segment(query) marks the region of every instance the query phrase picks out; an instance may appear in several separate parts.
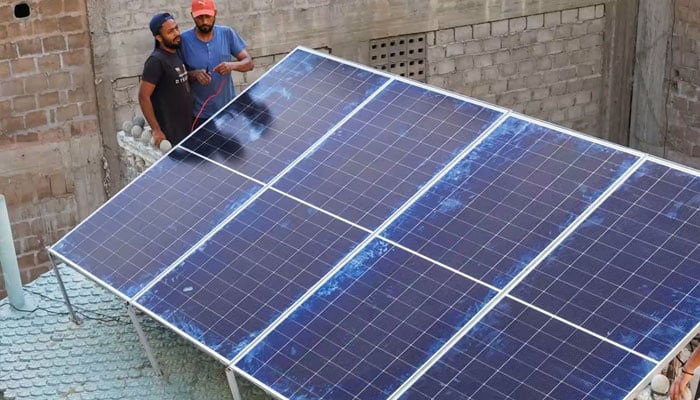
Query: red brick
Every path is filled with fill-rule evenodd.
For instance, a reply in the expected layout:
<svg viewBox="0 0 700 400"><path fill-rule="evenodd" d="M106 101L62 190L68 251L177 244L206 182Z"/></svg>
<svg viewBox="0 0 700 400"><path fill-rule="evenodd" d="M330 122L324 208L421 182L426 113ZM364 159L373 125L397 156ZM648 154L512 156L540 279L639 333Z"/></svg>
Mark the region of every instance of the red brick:
<svg viewBox="0 0 700 400"><path fill-rule="evenodd" d="M12 37L32 37L35 33L34 28L34 24L29 20L24 20L19 22L7 24L8 33L12 35Z"/></svg>
<svg viewBox="0 0 700 400"><path fill-rule="evenodd" d="M29 254L26 254L19 257L18 258L18 265L20 269L27 271L30 267L34 267L35 265L35 258L33 253Z"/></svg>
<svg viewBox="0 0 700 400"><path fill-rule="evenodd" d="M25 124L27 129L37 128L45 125L48 123L47 116L47 112L44 110L38 110L25 115ZM35 141L39 139L37 135L37 139L33 139L30 141Z"/></svg>
<svg viewBox="0 0 700 400"><path fill-rule="evenodd" d="M81 16L63 16L59 18L58 22L60 29L60 31L64 32L68 32L85 31L84 18L81 14Z"/></svg>
<svg viewBox="0 0 700 400"><path fill-rule="evenodd" d="M24 79L24 84L26 93L31 94L38 94L45 91L48 88L46 76L40 72L39 74L28 77ZM40 94L40 98L44 94Z"/></svg>
<svg viewBox="0 0 700 400"><path fill-rule="evenodd" d="M19 56L22 57L30 55L34 55L41 54L42 52L41 40L36 38L21 40L16 42L17 47Z"/></svg>
<svg viewBox="0 0 700 400"><path fill-rule="evenodd" d="M9 78L11 73L10 68L9 61L0 61L0 79L5 79Z"/></svg>
<svg viewBox="0 0 700 400"><path fill-rule="evenodd" d="M63 133L63 129L59 128L52 128L50 129L46 129L39 132L39 141L42 143L53 143L61 141L67 139Z"/></svg>
<svg viewBox="0 0 700 400"><path fill-rule="evenodd" d="M7 99L5 100L0 100L0 119L4 118L10 115L11 114L12 106L12 101L11 99Z"/></svg>
<svg viewBox="0 0 700 400"><path fill-rule="evenodd" d="M75 34L69 34L66 39L68 44L68 49L71 50L82 49L86 49L90 48L90 40L89 35L85 32Z"/></svg>
<svg viewBox="0 0 700 400"><path fill-rule="evenodd" d="M48 89L67 89L72 86L71 77L70 73L66 72L59 72L48 76Z"/></svg>
<svg viewBox="0 0 700 400"><path fill-rule="evenodd" d="M79 50L76 50L68 52L61 53L62 62L62 66L65 68L69 67L84 66L87 64L87 50L83 49Z"/></svg>
<svg viewBox="0 0 700 400"><path fill-rule="evenodd" d="M51 191L49 179L45 176L41 175L35 175L32 179L35 190L37 196L37 200L42 200L51 196ZM19 237L24 237L23 235ZM28 225L27 228L28 231Z"/></svg>
<svg viewBox="0 0 700 400"><path fill-rule="evenodd" d="M49 264L47 264L48 260L48 256L42 256L42 253L46 252L42 250L35 254L36 258L36 267L28 269L29 280L32 281L36 279L50 270ZM45 257L46 261L42 261Z"/></svg>
<svg viewBox="0 0 700 400"><path fill-rule="evenodd" d="M63 8L66 13L75 12L85 13L85 1L83 0L64 0Z"/></svg>
<svg viewBox="0 0 700 400"><path fill-rule="evenodd" d="M13 76L14 75L33 73L37 72L36 71L36 67L35 58L23 58L19 59L10 60L10 65Z"/></svg>
<svg viewBox="0 0 700 400"><path fill-rule="evenodd" d="M17 96L13 98L13 104L12 108L15 113L20 114L36 109L36 96L32 94L32 95L21 96Z"/></svg>
<svg viewBox="0 0 700 400"><path fill-rule="evenodd" d="M54 15L62 13L63 9L63 0L45 0L40 3L38 9L39 13L43 16L47 16Z"/></svg>
<svg viewBox="0 0 700 400"><path fill-rule="evenodd" d="M0 44L0 59L6 60L15 59L17 56L17 51L16 47L11 43L8 42Z"/></svg>
<svg viewBox="0 0 700 400"><path fill-rule="evenodd" d="M3 118L0 122L0 130L7 133L14 134L18 133L25 130L25 122L23 116L15 116L13 117L9 117Z"/></svg>
<svg viewBox="0 0 700 400"><path fill-rule="evenodd" d="M12 232L14 237L22 238L25 237L30 236L31 232L30 229L30 225L27 221L24 221L13 224L12 223L11 230Z"/></svg>
<svg viewBox="0 0 700 400"><path fill-rule="evenodd" d="M59 92L50 92L48 93L43 93L38 99L38 107L43 108L54 107L60 104L59 96Z"/></svg>
<svg viewBox="0 0 700 400"><path fill-rule="evenodd" d="M92 101L86 101L88 102L80 103L80 111L81 115L86 116L92 116L97 115L97 106L96 102Z"/></svg>
<svg viewBox="0 0 700 400"><path fill-rule="evenodd" d="M55 118L55 122L65 122L69 121L73 119L79 115L79 108L77 104L70 104L65 106L59 107L56 110Z"/></svg>
<svg viewBox="0 0 700 400"><path fill-rule="evenodd" d="M61 31L58 18L54 17L49 17L45 16L40 20L35 20L33 23L33 29L36 35L40 35L42 36L49 35L53 35L57 32Z"/></svg>
<svg viewBox="0 0 700 400"><path fill-rule="evenodd" d="M46 53L51 52L62 51L66 50L66 38L62 35L56 35L48 37L42 39L43 48Z"/></svg>
<svg viewBox="0 0 700 400"><path fill-rule="evenodd" d="M49 74L61 70L61 63L60 54L49 54L37 59L37 61L40 73L47 73Z"/></svg>
<svg viewBox="0 0 700 400"><path fill-rule="evenodd" d="M4 147L11 147L15 145L15 139L14 135L12 135L4 133L0 133L0 150Z"/></svg>
<svg viewBox="0 0 700 400"><path fill-rule="evenodd" d="M19 143L25 143L38 142L39 137L37 132L27 132L29 133L24 133L16 135L15 138L18 144Z"/></svg>

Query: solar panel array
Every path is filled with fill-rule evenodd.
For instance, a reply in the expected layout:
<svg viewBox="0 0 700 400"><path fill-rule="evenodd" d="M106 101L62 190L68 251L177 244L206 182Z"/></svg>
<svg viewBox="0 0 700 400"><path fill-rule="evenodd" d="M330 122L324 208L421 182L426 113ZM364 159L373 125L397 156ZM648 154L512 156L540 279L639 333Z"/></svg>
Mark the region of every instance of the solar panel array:
<svg viewBox="0 0 700 400"><path fill-rule="evenodd" d="M292 399L607 399L626 398L700 328L700 173L479 102L368 69L299 47L182 143L52 247L51 252L274 395Z"/></svg>

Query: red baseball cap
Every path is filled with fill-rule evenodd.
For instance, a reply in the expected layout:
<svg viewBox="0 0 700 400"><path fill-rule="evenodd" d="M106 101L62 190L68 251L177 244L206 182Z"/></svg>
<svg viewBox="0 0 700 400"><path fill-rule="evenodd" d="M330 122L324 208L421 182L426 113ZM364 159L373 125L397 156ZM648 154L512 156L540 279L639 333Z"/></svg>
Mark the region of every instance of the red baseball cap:
<svg viewBox="0 0 700 400"><path fill-rule="evenodd" d="M216 8L214 4L213 0L192 0L191 6L191 10L193 17L197 17L203 15L207 15L214 16L216 13Z"/></svg>

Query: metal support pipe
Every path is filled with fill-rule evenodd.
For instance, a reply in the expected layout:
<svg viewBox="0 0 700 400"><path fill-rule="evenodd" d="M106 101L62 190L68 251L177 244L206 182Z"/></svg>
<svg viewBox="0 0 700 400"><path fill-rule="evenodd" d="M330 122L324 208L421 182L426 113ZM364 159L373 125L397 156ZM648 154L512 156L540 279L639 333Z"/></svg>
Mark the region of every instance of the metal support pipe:
<svg viewBox="0 0 700 400"><path fill-rule="evenodd" d="M25 305L24 293L20 276L10 223L5 197L0 194L0 262L2 269L6 289L10 304L16 309L22 309Z"/></svg>
<svg viewBox="0 0 700 400"><path fill-rule="evenodd" d="M228 383L234 400L242 400L242 399L238 386L234 371L229 367L227 367L225 371Z"/></svg>
<svg viewBox="0 0 700 400"><path fill-rule="evenodd" d="M82 321L73 308L68 295L63 281L59 271L54 261L53 257L51 253L47 247L46 251L47 251L52 268L54 271L63 297L69 311L71 315L71 318L76 325L81 325Z"/></svg>
<svg viewBox="0 0 700 400"><path fill-rule="evenodd" d="M133 307L131 303L127 303L127 310L130 317L134 325L140 341L145 350L150 363L156 374L158 376L162 378L167 382L168 378L161 369L157 360L137 318L136 314Z"/></svg>

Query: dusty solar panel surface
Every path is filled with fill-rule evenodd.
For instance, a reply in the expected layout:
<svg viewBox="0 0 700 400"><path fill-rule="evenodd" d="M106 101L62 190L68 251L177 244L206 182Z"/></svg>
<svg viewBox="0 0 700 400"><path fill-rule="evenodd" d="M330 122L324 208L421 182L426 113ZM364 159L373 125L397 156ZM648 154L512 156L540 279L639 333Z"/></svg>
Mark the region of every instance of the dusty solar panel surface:
<svg viewBox="0 0 700 400"><path fill-rule="evenodd" d="M457 95L371 70L312 50L297 48L197 131L50 248L51 253L197 345L201 349L279 398L378 399L624 399L663 365L700 327L700 179L698 172Z"/></svg>

